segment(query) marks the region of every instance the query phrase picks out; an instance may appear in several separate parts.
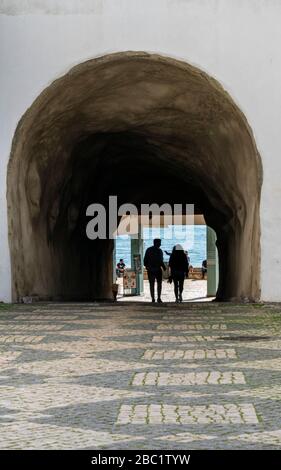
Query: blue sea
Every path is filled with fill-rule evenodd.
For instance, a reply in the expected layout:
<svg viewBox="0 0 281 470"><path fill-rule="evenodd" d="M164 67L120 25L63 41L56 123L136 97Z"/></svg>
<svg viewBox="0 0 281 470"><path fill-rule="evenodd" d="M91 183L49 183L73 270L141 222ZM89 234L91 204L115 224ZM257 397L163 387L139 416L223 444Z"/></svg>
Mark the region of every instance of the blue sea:
<svg viewBox="0 0 281 470"><path fill-rule="evenodd" d="M194 225L189 226L171 226L163 228L143 228L144 250L153 244L153 238L161 238L162 242L161 249L171 252L174 245L181 244L184 249L188 251L191 265L195 267L201 267L203 259L206 259L206 225ZM120 258L123 258L127 267L131 267L130 237L126 235L117 236L116 243L116 259L118 263ZM169 257L164 252L164 261L168 261Z"/></svg>

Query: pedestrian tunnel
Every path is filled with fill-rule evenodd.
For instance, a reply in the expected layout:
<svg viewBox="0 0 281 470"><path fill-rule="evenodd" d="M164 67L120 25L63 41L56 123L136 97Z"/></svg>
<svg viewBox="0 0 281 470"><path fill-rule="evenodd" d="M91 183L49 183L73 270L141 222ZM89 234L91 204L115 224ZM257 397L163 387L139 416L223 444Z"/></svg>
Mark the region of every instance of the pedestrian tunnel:
<svg viewBox="0 0 281 470"><path fill-rule="evenodd" d="M174 59L141 52L124 52L90 60L75 67L44 90L22 117L14 136L7 176L8 188L7 193L13 300L18 301L24 296L37 296L41 299L56 300L88 300L112 298L112 240L89 240L86 235L87 207L95 201L106 206L109 195L117 195L120 203L130 202L138 206L142 203L194 203L196 213L203 214L207 224L216 232L219 257L219 284L217 294L217 300L254 300L260 297L260 229L259 210L262 175L261 162L251 130L244 115L229 95L218 82L197 68Z"/></svg>

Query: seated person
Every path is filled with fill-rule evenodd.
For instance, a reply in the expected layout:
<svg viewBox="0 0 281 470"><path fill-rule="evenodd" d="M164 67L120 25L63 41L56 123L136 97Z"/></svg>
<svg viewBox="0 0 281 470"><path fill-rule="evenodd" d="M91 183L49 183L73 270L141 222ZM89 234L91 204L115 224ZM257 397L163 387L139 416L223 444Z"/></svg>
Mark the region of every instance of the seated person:
<svg viewBox="0 0 281 470"><path fill-rule="evenodd" d="M117 263L117 270L116 268L117 274L117 276L121 277L121 275L122 277L126 268L126 266L123 259L119 259L121 260Z"/></svg>
<svg viewBox="0 0 281 470"><path fill-rule="evenodd" d="M206 272L207 274L207 260L205 260L202 262L202 266L201 270L202 274L202 279L204 279L205 275Z"/></svg>

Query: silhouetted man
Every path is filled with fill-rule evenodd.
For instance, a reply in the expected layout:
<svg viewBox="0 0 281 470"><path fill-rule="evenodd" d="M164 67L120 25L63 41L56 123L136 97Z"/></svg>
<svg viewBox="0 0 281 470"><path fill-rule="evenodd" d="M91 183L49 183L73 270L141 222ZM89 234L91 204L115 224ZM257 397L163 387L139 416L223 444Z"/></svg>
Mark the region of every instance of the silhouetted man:
<svg viewBox="0 0 281 470"><path fill-rule="evenodd" d="M146 251L144 259L144 264L147 270L150 287L150 291L152 300L152 302L155 302L154 287L155 289L155 279L157 282L157 302L160 303L162 302L161 298L162 284L162 268L166 271L166 267L163 261L163 253L160 248L161 244L161 239L154 239L153 246L148 248Z"/></svg>

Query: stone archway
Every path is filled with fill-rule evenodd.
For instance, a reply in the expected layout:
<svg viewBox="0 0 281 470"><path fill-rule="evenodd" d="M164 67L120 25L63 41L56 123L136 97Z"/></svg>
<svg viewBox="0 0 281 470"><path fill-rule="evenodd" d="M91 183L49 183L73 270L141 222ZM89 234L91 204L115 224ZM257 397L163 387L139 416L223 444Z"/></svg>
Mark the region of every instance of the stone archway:
<svg viewBox="0 0 281 470"><path fill-rule="evenodd" d="M105 56L80 64L45 89L22 118L15 133L8 170L8 216L12 271L13 301L25 295L35 295L48 299L76 299L111 298L111 259L112 245L110 241L91 242L85 238L86 206L93 202L105 202L109 194L117 194L121 201L128 201L136 203L153 201L194 203L198 211L203 213L207 222L217 233L220 264L220 282L216 298L228 300L258 299L260 294L260 233L259 210L262 170L260 158L246 118L218 82L193 66L170 58L145 53L127 52ZM126 185L117 184L122 174Z"/></svg>

